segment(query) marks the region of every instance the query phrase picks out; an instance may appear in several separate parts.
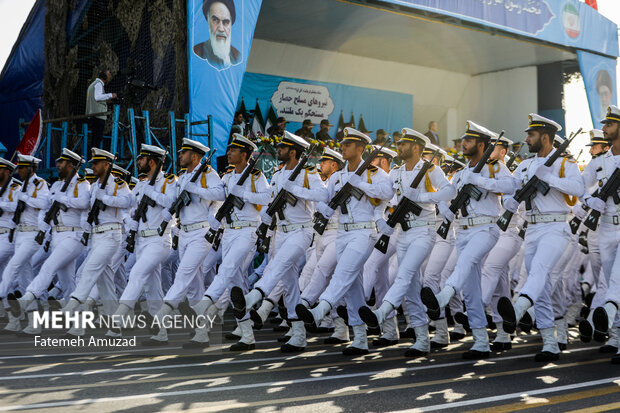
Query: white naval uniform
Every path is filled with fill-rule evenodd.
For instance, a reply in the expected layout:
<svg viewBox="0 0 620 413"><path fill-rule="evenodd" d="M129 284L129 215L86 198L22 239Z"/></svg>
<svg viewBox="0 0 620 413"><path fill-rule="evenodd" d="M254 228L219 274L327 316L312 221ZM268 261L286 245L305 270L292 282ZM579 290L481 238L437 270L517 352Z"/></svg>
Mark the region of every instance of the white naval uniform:
<svg viewBox="0 0 620 413"><path fill-rule="evenodd" d="M312 306L323 292L329 283L337 263L336 245L339 211L336 211L329 220L325 230L321 236L315 234L315 241L316 245L315 249L316 261L313 272L307 285L302 288L301 299L305 301Z"/></svg>
<svg viewBox="0 0 620 413"><path fill-rule="evenodd" d="M189 182L200 166L198 163L192 171L188 171L179 178L178 183L179 192L187 188L200 194L190 193L191 203L183 208L180 213L180 225L178 249L180 260L173 283L163 299L175 309L186 296L192 304L201 299L204 293L204 283L202 278L201 265L212 247L204 237L209 229L209 219L213 219L217 201L223 201L225 197L224 185L218 174L210 167L193 183Z"/></svg>
<svg viewBox="0 0 620 413"><path fill-rule="evenodd" d="M554 315L551 301L552 287L551 273L570 241L571 233L566 219L555 222L544 222L532 223L532 216L556 215L569 217L571 210L565 199L565 195L578 196L584 192L584 182L576 164L563 158L558 158L550 168L554 179L549 184L550 189L546 196L538 194L532 199L532 209L526 212L526 217L529 222L524 241L524 261L528 275L527 280L520 291L520 295L528 297L534 304L537 327L541 329L554 327ZM542 158L537 156L524 160L515 171L514 176L518 188L529 180L537 168L543 165L554 151L551 151L546 157ZM564 178L558 177L563 164Z"/></svg>
<svg viewBox="0 0 620 413"><path fill-rule="evenodd" d="M615 303L616 307L620 306L620 204L614 204L613 197L609 197L606 202L605 210L601 215L597 231L603 275L607 284L607 288L604 300L596 297L603 294L599 291L595 294L596 306L593 298L592 307L602 306L607 302ZM584 170L583 177L586 188L590 188L599 181L604 185L620 163L620 155L614 155L611 149L604 154L592 160ZM616 327L620 326L620 312L617 312L614 323Z"/></svg>
<svg viewBox="0 0 620 413"><path fill-rule="evenodd" d="M454 270L445 283L456 291L462 291L469 323L472 329L478 329L485 328L487 323L482 297L481 281L483 260L496 243L499 237L499 230L495 223L500 211L500 204L499 193L512 193L514 189L514 183L509 170L504 164L495 162L485 165L480 173L484 180L483 184L477 187L482 193L480 200L471 199L466 207L468 213L467 217L461 217L456 224L460 227L456 234L456 245L458 257ZM472 173L469 163L464 169L456 173L452 181L454 186L460 190L464 186L462 178L464 173ZM482 221L477 224L476 220Z"/></svg>
<svg viewBox="0 0 620 413"><path fill-rule="evenodd" d="M442 201L448 201L456 195L456 190L450 183L441 169L436 166L431 166L417 188L420 194L420 200L413 200L423 209L419 216L409 213L406 217L411 228L400 233L397 240L398 272L396 278L383 299L388 302L395 308L399 306L403 298L407 297L409 304L409 317L411 326L415 328L427 324L425 309L420 297L420 292L422 284L420 269L421 265L431 252L435 243L436 234L435 225L436 217L435 204ZM392 171L390 175L397 193L397 201L401 200L402 194L416 177L423 166L425 161L421 160L409 172L404 165Z"/></svg>
<svg viewBox="0 0 620 413"><path fill-rule="evenodd" d="M260 218L259 211L269 203L271 196L269 185L264 175L256 169L248 176L243 186L243 199L244 204L241 209L234 207L231 216L232 222L228 223L224 220L225 229L222 236L221 245L222 262L213 281L206 291L204 295L209 297L214 304L221 298L225 291L235 285L240 286L247 286L247 270L254 256L256 240L256 228ZM243 172L238 174L234 169L223 176L223 181L227 196L237 183ZM242 289L247 293L247 288Z"/></svg>
<svg viewBox="0 0 620 413"><path fill-rule="evenodd" d="M269 263L263 275L256 283L254 288L262 291L264 297L269 296L280 280L284 289L284 300L290 319L298 319L294 307L300 303L300 295L298 278L302 268L299 266L300 258L304 256L312 241L312 219L314 212L314 202L326 202L327 196L324 185L316 171L312 168L307 168L299 174L294 182L298 192L298 201L294 207L287 203L283 210L285 219L279 220L276 229L274 251L274 257L269 259ZM292 174L293 169L282 169L273 175L271 185L272 193L274 198ZM293 228L290 231L287 227Z"/></svg>
<svg viewBox="0 0 620 413"><path fill-rule="evenodd" d="M0 218L0 274L4 271L6 265L14 253L14 243L9 241L9 230L15 226L12 220L13 214L17 206L16 192L21 190L21 185L14 181L9 184L9 186L0 199L0 209L4 212ZM9 179L13 179L10 176Z"/></svg>
<svg viewBox="0 0 620 413"><path fill-rule="evenodd" d="M170 208L175 199L177 192L176 176L167 177L161 170L152 188L157 194L151 198L157 205L148 207L146 214L147 222L139 220L135 241L135 262L131 268L127 284L119 300L119 304L125 304L132 309L144 290L149 311L152 315L163 305L163 293L161 279L161 263L168 257L171 247L170 228L160 237L157 231L162 221L162 210ZM139 204L149 184L149 179L137 183L132 192L137 206Z"/></svg>
<svg viewBox="0 0 620 413"><path fill-rule="evenodd" d="M35 241L38 230L38 215L40 210L47 208L49 191L47 182L39 177L34 173L29 179L28 185L26 193L23 193L21 188L13 192L14 200L21 196L26 205L16 229L14 237L14 253L4 269L0 286L0 297L5 298L19 277L19 284L29 283L33 278L31 261L36 252L43 247ZM11 220L14 214L10 214Z"/></svg>
<svg viewBox="0 0 620 413"><path fill-rule="evenodd" d="M58 226L53 221L49 223L52 227L51 252L49 256L42 265L38 274L26 289L39 299L46 291L56 274L63 292L68 296L75 288L76 260L85 248L80 241L83 231L80 225L81 215L89 208L90 194L90 183L84 179L79 178L76 174L72 179L64 195L60 191L65 182L61 180L55 182L50 189L49 204L46 211L56 199L68 207L67 211L60 210L58 216ZM40 214L40 219L46 212L42 210Z"/></svg>
<svg viewBox="0 0 620 413"><path fill-rule="evenodd" d="M365 304L364 296L362 270L365 263L374 248L377 238L377 232L375 228L375 221L381 218L386 204L393 196L392 183L387 173L379 168L371 167L361 175L361 181L364 185L360 188L365 194L358 200L352 196L347 205L347 212L340 215L338 233L336 241L337 263L331 281L319 299L328 302L333 309L343 297L347 307L349 326L358 326L363 324L358 312L359 308ZM328 199L332 198L342 186L346 184L354 173L348 170L348 162L343 169L331 175L328 181ZM368 228L348 229L356 225L366 226Z"/></svg>
<svg viewBox="0 0 620 413"><path fill-rule="evenodd" d="M90 251L81 268L81 275L74 290L71 294L71 298L83 304L88 297L94 297L91 291L96 284L98 294L103 301L102 313L110 316L118 304L118 298L115 292L114 278L118 263L115 262L115 257L119 252L122 242L122 232L124 211L131 206L131 194L127 184L120 179L109 176L104 195L105 210L101 210L98 216L99 224L92 227L89 243ZM91 187L91 205L95 202L97 193L101 191L101 183L97 180Z"/></svg>

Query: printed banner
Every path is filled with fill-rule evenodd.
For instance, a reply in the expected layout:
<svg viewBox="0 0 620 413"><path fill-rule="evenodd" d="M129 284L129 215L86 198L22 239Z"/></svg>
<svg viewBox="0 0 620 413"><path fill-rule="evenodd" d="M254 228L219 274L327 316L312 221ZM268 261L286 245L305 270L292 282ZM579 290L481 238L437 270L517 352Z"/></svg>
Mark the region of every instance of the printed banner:
<svg viewBox="0 0 620 413"><path fill-rule="evenodd" d="M208 124L193 126L191 138L202 142L218 150L218 156L224 155L242 81L250 51L255 27L261 6L263 0L188 0L189 50L189 69L190 117L192 122L207 120L209 115L213 116L211 136L200 136L208 133Z"/></svg>
<svg viewBox="0 0 620 413"><path fill-rule="evenodd" d="M600 120L605 117L608 106L612 104L616 105L617 100L616 79L616 60L598 55L578 50L577 53L580 69L584 82L591 115L594 128L601 128Z"/></svg>
<svg viewBox="0 0 620 413"><path fill-rule="evenodd" d="M436 12L498 28L514 33L554 43L593 51L613 56L618 56L618 40L616 24L599 14L596 10L584 3L577 0L392 0L381 0L383 2Z"/></svg>

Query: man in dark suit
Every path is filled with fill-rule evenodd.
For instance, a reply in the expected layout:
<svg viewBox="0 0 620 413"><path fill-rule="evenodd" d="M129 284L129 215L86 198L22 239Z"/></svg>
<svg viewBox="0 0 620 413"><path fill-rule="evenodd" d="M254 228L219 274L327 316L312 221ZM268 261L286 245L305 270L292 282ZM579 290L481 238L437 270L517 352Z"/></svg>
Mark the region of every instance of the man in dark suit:
<svg viewBox="0 0 620 413"><path fill-rule="evenodd" d="M194 45L193 50L196 55L203 59L205 59L215 68L221 70L226 69L241 62L241 55L239 51L231 45L231 30L236 18L235 8L233 0L205 0L203 3L203 12L208 23L210 36L207 41Z"/></svg>
<svg viewBox="0 0 620 413"><path fill-rule="evenodd" d="M432 143L437 146L440 146L439 137L437 133L438 129L438 125L436 121L430 121L428 127L429 129L424 135L430 139L431 143Z"/></svg>
<svg viewBox="0 0 620 413"><path fill-rule="evenodd" d="M303 122L302 127L295 132L295 134L302 137L307 140L312 140L316 138L312 132L312 129L314 125L310 119L305 119Z"/></svg>

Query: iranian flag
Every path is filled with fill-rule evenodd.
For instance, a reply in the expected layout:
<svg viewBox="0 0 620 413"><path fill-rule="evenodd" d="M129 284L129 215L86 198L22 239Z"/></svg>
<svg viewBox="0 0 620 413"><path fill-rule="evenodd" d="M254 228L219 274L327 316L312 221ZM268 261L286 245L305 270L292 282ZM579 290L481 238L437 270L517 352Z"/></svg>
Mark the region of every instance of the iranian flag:
<svg viewBox="0 0 620 413"><path fill-rule="evenodd" d="M32 119L27 128L21 140L16 149L17 152L23 155L34 155L38 148L41 141L42 129L43 124L42 123L41 109L38 109L35 115Z"/></svg>
<svg viewBox="0 0 620 413"><path fill-rule="evenodd" d="M252 120L251 127L251 132L254 137L265 136L265 129L264 122L257 99L256 106L254 112L254 116Z"/></svg>
<svg viewBox="0 0 620 413"><path fill-rule="evenodd" d="M578 10L573 4L567 3L563 10L563 25L565 30L569 37L573 38L577 38L580 33L580 18Z"/></svg>
<svg viewBox="0 0 620 413"><path fill-rule="evenodd" d="M597 4L597 0L586 0L586 4L597 10L598 10Z"/></svg>

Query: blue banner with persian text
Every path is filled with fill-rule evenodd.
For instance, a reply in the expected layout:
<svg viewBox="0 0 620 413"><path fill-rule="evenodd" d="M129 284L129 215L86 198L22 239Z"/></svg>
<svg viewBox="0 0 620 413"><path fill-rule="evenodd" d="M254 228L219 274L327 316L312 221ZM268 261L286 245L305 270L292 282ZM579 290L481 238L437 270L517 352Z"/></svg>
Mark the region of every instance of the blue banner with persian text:
<svg viewBox="0 0 620 413"><path fill-rule="evenodd" d="M288 132L294 132L301 127L304 120L309 119L314 125L312 132L316 133L319 129L320 120L327 119L332 126L328 133L334 138L341 113L347 123L353 118L355 127L359 127L361 119L374 140L377 129L383 129L389 134L404 127L411 127L413 118L413 95L409 94L332 83L282 77L253 73L245 73L238 104L243 99L248 107L255 108L253 102L257 101L262 114L267 114L271 106L277 115L286 118Z"/></svg>
<svg viewBox="0 0 620 413"><path fill-rule="evenodd" d="M208 116L212 116L212 134L207 138L208 128L207 124L197 125L191 128L193 134L190 138L203 142L218 150L218 157L225 153L239 93L251 47L254 31L263 0L188 0L188 23L189 87L190 117L192 122L207 120Z"/></svg>
<svg viewBox="0 0 620 413"><path fill-rule="evenodd" d="M591 7L577 0L380 0L384 2L453 16L462 20L471 21L510 32L558 44L592 51L612 56L618 56L618 37L616 24L604 17Z"/></svg>
<svg viewBox="0 0 620 413"><path fill-rule="evenodd" d="M585 87L591 115L594 128L601 128L600 120L604 118L606 114L608 106L612 104L616 105L617 100L616 79L616 60L599 55L581 51L577 51L578 60Z"/></svg>

